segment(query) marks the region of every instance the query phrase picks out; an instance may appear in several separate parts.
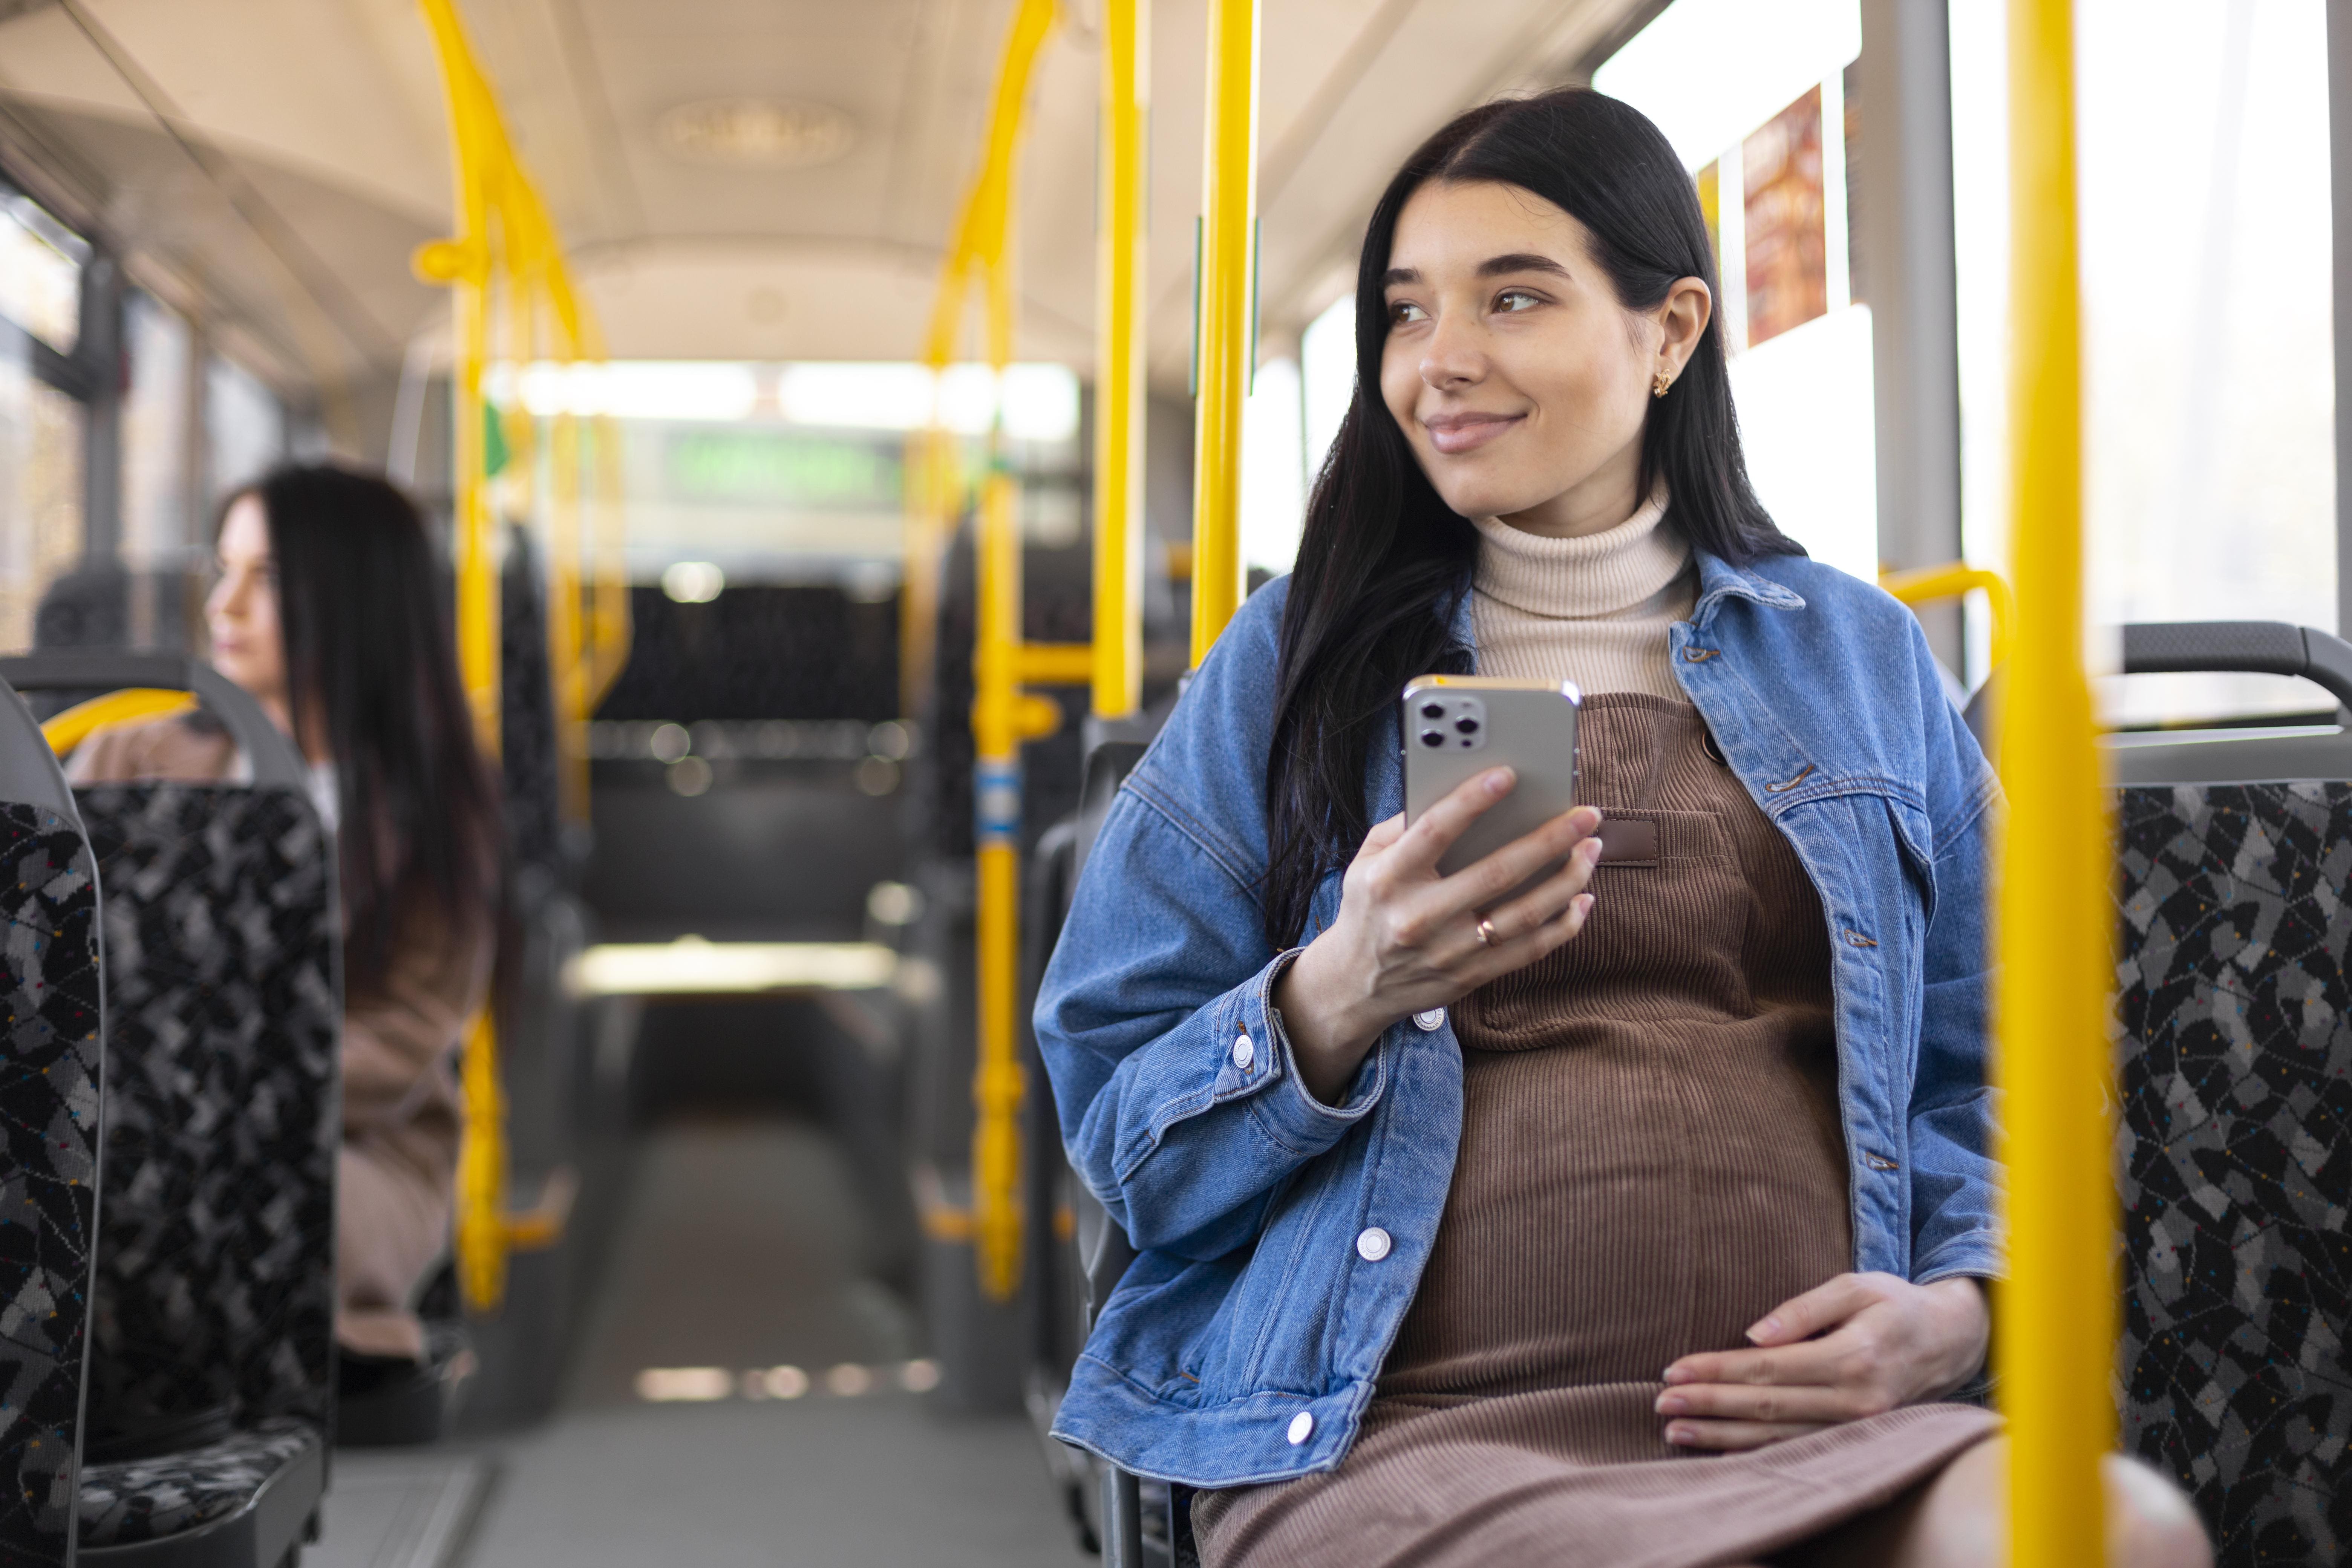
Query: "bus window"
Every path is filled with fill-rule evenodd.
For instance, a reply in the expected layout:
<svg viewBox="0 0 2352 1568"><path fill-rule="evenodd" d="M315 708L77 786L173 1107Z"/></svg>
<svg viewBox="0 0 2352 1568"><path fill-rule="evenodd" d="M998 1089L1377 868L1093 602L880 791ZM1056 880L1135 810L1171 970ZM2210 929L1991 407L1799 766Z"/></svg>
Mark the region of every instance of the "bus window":
<svg viewBox="0 0 2352 1568"><path fill-rule="evenodd" d="M2081 260L2084 320L2086 564L2095 622L2264 619L2336 628L2336 540L2326 27L2324 0L2083 0L2076 9ZM2004 45L2000 7L1953 5L1951 19L1966 541L1971 561L2005 570L2007 203ZM2108 721L2130 725L2321 707L2299 683L2260 676L2168 676L2108 681L2102 700Z"/></svg>
<svg viewBox="0 0 2352 1568"><path fill-rule="evenodd" d="M1299 365L1286 356L1259 364L1244 403L1240 524L1244 567L1277 575L1292 570L1301 533L1307 483L1303 426L1303 400Z"/></svg>
<svg viewBox="0 0 2352 1568"><path fill-rule="evenodd" d="M130 574L128 637L132 646L179 648L187 647L188 595L184 587L186 573L202 567L201 527L192 527L188 462L192 341L188 324L176 312L144 292L133 291L124 301L128 380L122 406L122 561Z"/></svg>
<svg viewBox="0 0 2352 1568"><path fill-rule="evenodd" d="M70 355L78 341L81 266L89 253L79 240L32 201L0 185L0 651L31 647L35 609L48 584L77 563L83 548L84 420Z"/></svg>
<svg viewBox="0 0 2352 1568"><path fill-rule="evenodd" d="M71 355L78 342L80 269L89 252L80 240L33 201L0 184L0 315L60 355Z"/></svg>
<svg viewBox="0 0 2352 1568"><path fill-rule="evenodd" d="M1850 67L1862 49L1859 0L1676 0L1594 73L1593 86L1643 110L1663 129L1696 178L1717 242L1720 321L1751 479L1777 523L1818 559L1872 580L1879 569L1871 320L1853 272L1848 197Z"/></svg>
<svg viewBox="0 0 2352 1568"><path fill-rule="evenodd" d="M209 506L237 486L256 479L288 456L289 425L283 404L266 384L230 359L215 356L206 364L205 414Z"/></svg>

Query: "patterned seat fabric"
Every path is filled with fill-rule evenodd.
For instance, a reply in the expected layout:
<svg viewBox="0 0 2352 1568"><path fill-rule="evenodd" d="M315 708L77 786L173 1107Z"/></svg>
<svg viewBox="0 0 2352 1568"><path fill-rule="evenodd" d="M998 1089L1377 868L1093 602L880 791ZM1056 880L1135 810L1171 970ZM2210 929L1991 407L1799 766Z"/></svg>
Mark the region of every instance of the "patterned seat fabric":
<svg viewBox="0 0 2352 1568"><path fill-rule="evenodd" d="M321 1446L320 1433L307 1422L289 1417L273 1420L200 1448L153 1458L84 1467L80 1487L80 1542L86 1547L128 1544L178 1533L233 1514L268 1481L305 1451Z"/></svg>
<svg viewBox="0 0 2352 1568"><path fill-rule="evenodd" d="M30 805L0 805L0 984L5 987L6 1048L0 1056L0 1139L5 1139L5 1168L0 1168L0 1562L63 1564L69 1546L70 1486L88 1311L100 1076L97 901L91 858L79 834L54 813Z"/></svg>
<svg viewBox="0 0 2352 1568"><path fill-rule="evenodd" d="M334 1185L338 1146L341 1013L330 843L306 795L292 788L136 783L77 792L103 883L109 1009L104 1187L90 1371L90 1412L140 1419L230 1406L240 1426L295 1416L322 1436L331 1428ZM180 1504L120 1493L131 1477L167 1474L175 1458L97 1468L119 1490L110 1508L153 1533L201 1521Z"/></svg>
<svg viewBox="0 0 2352 1568"><path fill-rule="evenodd" d="M2352 1414L2343 1342L2352 1296L2352 1246L2345 1232L2352 1188L2352 786L2336 784L2124 789L2120 802L2119 1079L2126 1300L2122 1358L2125 1447L2179 1477L2215 1534L2221 1565L2333 1563L2352 1542L2352 1493L2344 1489Z"/></svg>

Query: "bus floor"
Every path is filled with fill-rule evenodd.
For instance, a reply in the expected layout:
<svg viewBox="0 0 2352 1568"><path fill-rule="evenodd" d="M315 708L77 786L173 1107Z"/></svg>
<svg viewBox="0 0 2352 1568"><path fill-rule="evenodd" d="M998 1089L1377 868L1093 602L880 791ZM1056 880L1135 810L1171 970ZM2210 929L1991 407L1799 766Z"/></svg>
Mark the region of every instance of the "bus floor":
<svg viewBox="0 0 2352 1568"><path fill-rule="evenodd" d="M1076 1568L1081 1557L1024 1420L941 1415L905 1384L927 1382L905 1308L861 1271L858 1205L836 1143L803 1121L676 1120L646 1134L564 1398L545 1424L505 1437L425 1451L339 1453L322 1541L305 1555L307 1568L610 1568L688 1562L719 1568Z"/></svg>

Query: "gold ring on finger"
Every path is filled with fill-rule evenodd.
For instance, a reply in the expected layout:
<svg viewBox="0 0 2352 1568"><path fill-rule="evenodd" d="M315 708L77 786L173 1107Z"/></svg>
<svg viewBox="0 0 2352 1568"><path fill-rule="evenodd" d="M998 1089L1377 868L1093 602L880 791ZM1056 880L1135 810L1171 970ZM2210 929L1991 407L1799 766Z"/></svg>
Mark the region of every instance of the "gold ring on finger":
<svg viewBox="0 0 2352 1568"><path fill-rule="evenodd" d="M1477 921L1476 932L1478 939L1483 946L1493 946L1496 940L1496 933L1490 920L1483 916Z"/></svg>

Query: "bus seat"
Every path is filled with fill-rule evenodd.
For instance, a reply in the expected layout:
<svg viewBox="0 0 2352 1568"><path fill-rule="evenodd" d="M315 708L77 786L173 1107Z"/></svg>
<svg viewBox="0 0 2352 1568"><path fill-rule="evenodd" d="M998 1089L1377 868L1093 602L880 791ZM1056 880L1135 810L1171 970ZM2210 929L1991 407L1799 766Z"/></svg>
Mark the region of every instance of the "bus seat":
<svg viewBox="0 0 2352 1568"><path fill-rule="evenodd" d="M1140 759L1174 704L1171 700L1129 720L1087 720L1081 786L1076 812L1049 835L1055 853L1048 858L1041 840L1038 873L1052 889L1047 918L1024 923L1036 943L1037 960L1027 970L1031 999L1099 829L1124 780ZM1191 1546L1187 1493L1087 1458L1079 1462L1095 1472L1094 1499L1081 1487L1072 1500L1083 1547L1101 1552L1106 1568L1180 1568L1195 1561ZM1068 1371L1099 1309L1137 1256L1126 1235L1073 1172L1051 1188L1069 1205L1068 1253L1061 1267L1077 1286L1077 1312L1066 1342L1043 1346L1054 1365L1040 1368L1038 1382L1051 1381L1054 1396L1033 1402L1041 1426L1049 1426ZM1056 1234L1046 1215L1032 1234Z"/></svg>
<svg viewBox="0 0 2352 1568"><path fill-rule="evenodd" d="M2352 1543L2343 1479L2352 1458L2352 1395L2341 1370L2352 1294L2345 1217L2352 1201L2352 733L2334 725L2113 735L2106 742L2117 797L2119 1183L2124 1214L2125 1303L2120 1363L2125 1447L2173 1474L2197 1501L2223 1567L2337 1560ZM2326 633L2273 623L2215 623L2126 627L2124 673L2253 670L2305 677L2352 707L2352 647Z"/></svg>
<svg viewBox="0 0 2352 1568"><path fill-rule="evenodd" d="M80 1560L87 1564L278 1566L315 1530L334 1416L333 1257L341 1061L340 943L331 840L313 806L302 761L247 694L184 658L72 653L0 661L0 677L37 689L175 686L197 691L252 762L251 785L150 782L89 786L75 793L101 879L106 1010L105 1142L89 1367L89 1427L111 1426L115 1450L87 1455L80 1483Z"/></svg>
<svg viewBox="0 0 2352 1568"><path fill-rule="evenodd" d="M0 1432L0 1560L45 1568L70 1561L75 1462L79 1445L97 1210L102 1061L102 998L97 868L66 781L31 712L13 691L0 691L0 915L13 939L0 947L0 975L13 1024L5 1037L5 1115L0 1122L9 1175L1 1186L0 1296L13 1306L13 1327L0 1342L0 1384L7 1392Z"/></svg>

